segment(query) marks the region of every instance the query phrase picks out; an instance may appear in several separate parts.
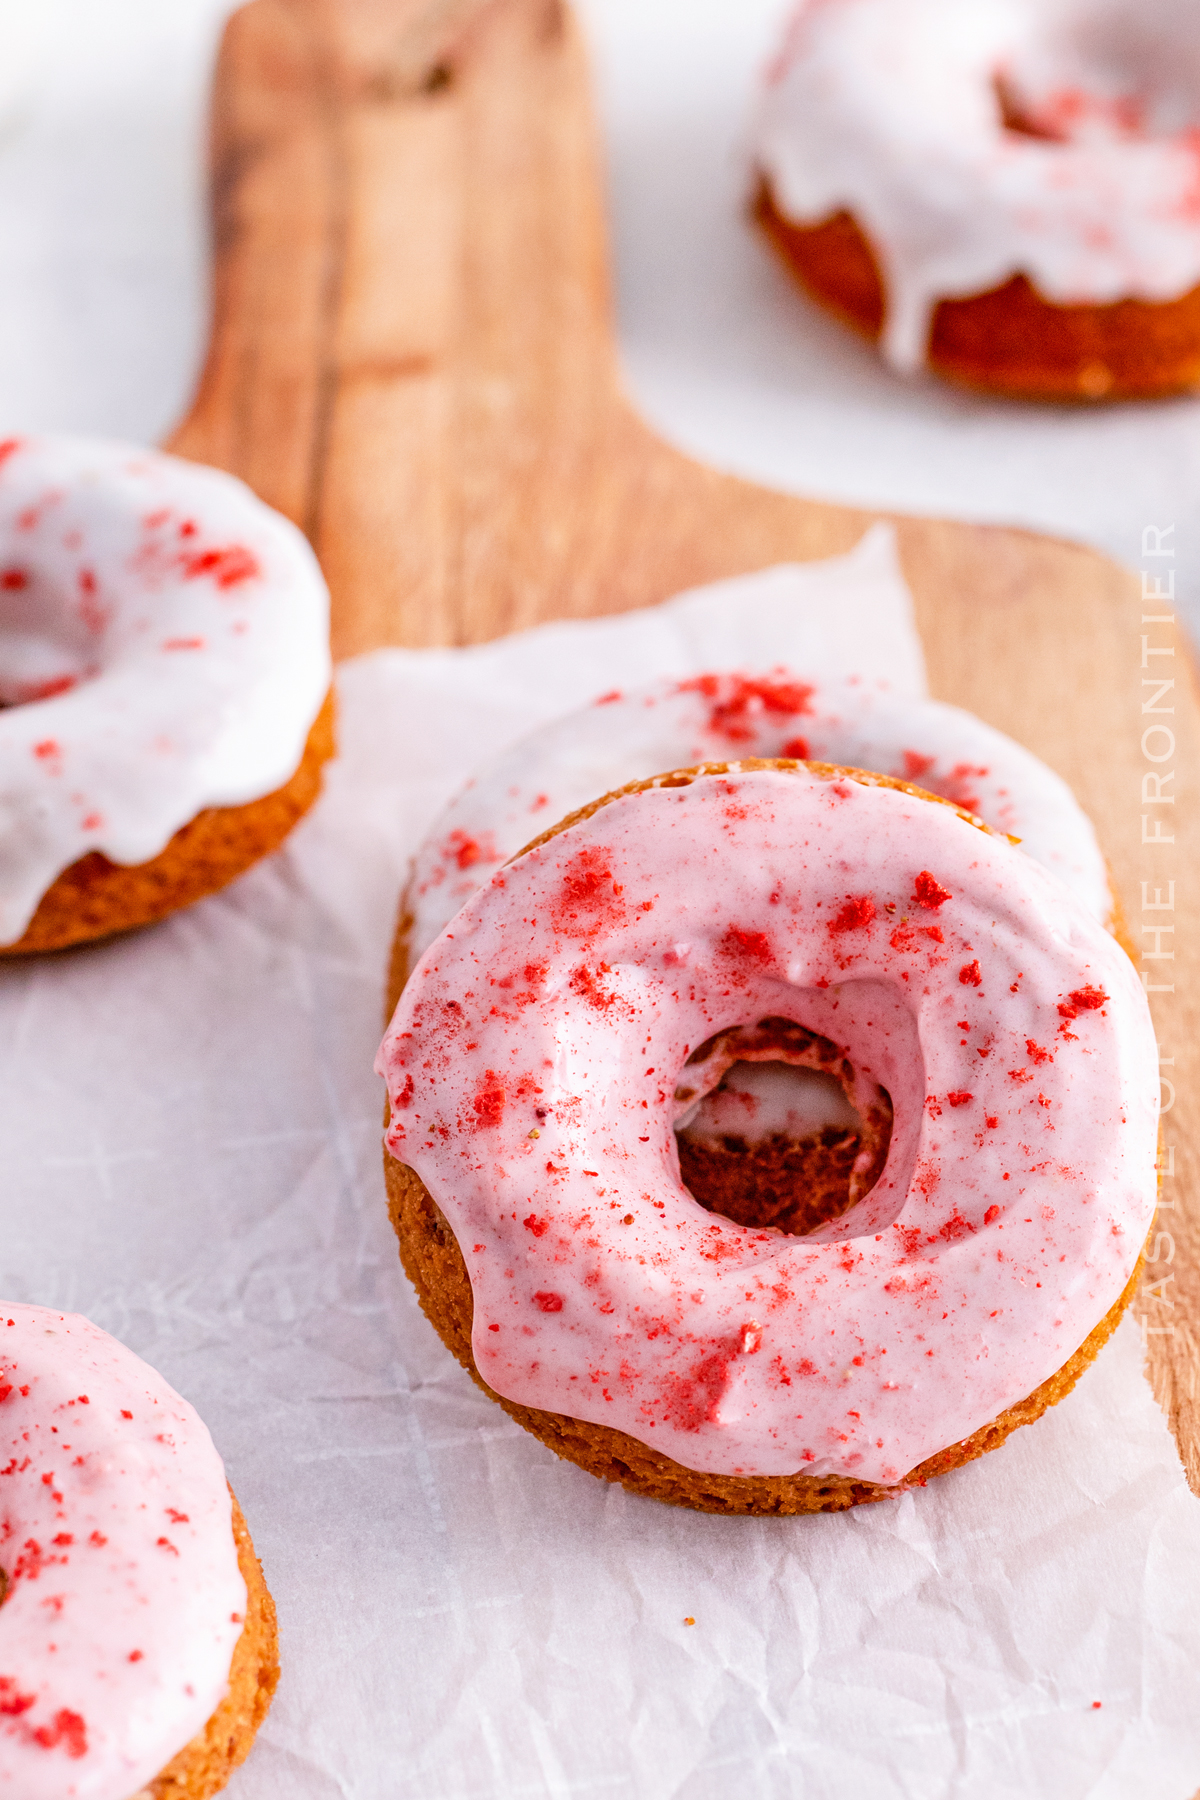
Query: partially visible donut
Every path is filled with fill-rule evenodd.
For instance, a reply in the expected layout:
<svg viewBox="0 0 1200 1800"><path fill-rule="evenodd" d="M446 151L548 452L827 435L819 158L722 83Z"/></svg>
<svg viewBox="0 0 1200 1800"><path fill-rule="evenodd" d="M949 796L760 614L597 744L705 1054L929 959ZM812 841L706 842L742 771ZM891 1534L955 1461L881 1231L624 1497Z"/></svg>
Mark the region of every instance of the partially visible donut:
<svg viewBox="0 0 1200 1800"><path fill-rule="evenodd" d="M987 1451L1068 1391L1128 1304L1156 1195L1157 1068L1148 1008L1134 969L1112 938L1060 885L969 815L901 782L848 769L753 762L677 772L608 796L565 821L501 871L455 918L410 978L379 1055L391 1105L386 1176L403 1258L434 1325L474 1374L526 1428L591 1471L657 1497L719 1511L817 1511L874 1499ZM825 1037L891 1094L896 1117L883 1174L847 1213L801 1238L729 1224L700 1209L680 1185L671 1126L676 1084L695 1042L766 1019L787 1019Z"/></svg>
<svg viewBox="0 0 1200 1800"><path fill-rule="evenodd" d="M321 766L333 750L327 590L304 536L229 475L153 452L76 438L23 438L0 443L0 955L50 951L145 924L218 889L277 846L320 791Z"/></svg>
<svg viewBox="0 0 1200 1800"><path fill-rule="evenodd" d="M778 668L762 673L708 672L603 695L597 702L535 731L504 750L451 801L418 849L403 900L387 1007L390 1016L407 972L471 896L551 819L564 817L603 793L660 772L730 757L803 758L874 770L922 785L983 818L994 829L1021 838L1022 848L1058 876L1102 922L1109 922L1114 908L1106 867L1091 824L1062 779L1023 747L963 710L943 703L895 697L877 684L854 680L827 682Z"/></svg>
<svg viewBox="0 0 1200 1800"><path fill-rule="evenodd" d="M921 365L968 386L1029 399L1086 401L1174 393L1200 383L1200 221L1194 200L1200 173L1200 74L1193 8L1184 0L1140 8L1127 0L1013 0L973 7L940 0L801 0L769 79L757 128L757 217L789 266L816 299L873 340L899 372Z"/></svg>
<svg viewBox="0 0 1200 1800"><path fill-rule="evenodd" d="M269 1706L279 1674L275 1612L250 1537L208 1432L192 1408L138 1357L81 1316L10 1302L0 1310L0 1791L30 1800L209 1800L244 1758Z"/></svg>

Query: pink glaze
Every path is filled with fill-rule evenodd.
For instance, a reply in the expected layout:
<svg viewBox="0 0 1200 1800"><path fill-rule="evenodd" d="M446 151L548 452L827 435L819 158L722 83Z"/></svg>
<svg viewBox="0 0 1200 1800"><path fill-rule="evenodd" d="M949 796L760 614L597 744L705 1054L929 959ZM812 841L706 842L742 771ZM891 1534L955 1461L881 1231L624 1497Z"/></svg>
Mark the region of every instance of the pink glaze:
<svg viewBox="0 0 1200 1800"><path fill-rule="evenodd" d="M79 1315L11 1303L0 1307L0 1562L10 1585L0 1616L0 1794L16 1800L131 1800L203 1726L226 1693L233 1650L242 1630L247 1591L239 1571L225 1473L207 1430L191 1406L131 1351Z"/></svg>
<svg viewBox="0 0 1200 1800"><path fill-rule="evenodd" d="M1131 964L1095 918L1029 858L940 805L833 776L740 770L620 798L497 873L426 954L410 979L379 1052L394 1114L387 1147L417 1170L453 1227L473 1282L475 1358L485 1381L513 1400L618 1427L695 1469L735 1473L836 1473L896 1484L922 1459L979 1428L1060 1368L1120 1293L1137 1257L1154 1205L1158 1083L1155 1047L1145 996ZM700 1208L680 1185L673 1121L675 1082L690 1052L720 1029L783 1015L831 1039L892 1095L896 1122L880 1182L840 1220L803 1240L739 1227Z"/></svg>
<svg viewBox="0 0 1200 1800"><path fill-rule="evenodd" d="M299 531L225 473L126 445L72 438L32 437L0 442L0 944L20 939L42 895L61 871L94 849L123 864L144 863L205 806L238 806L272 792L294 774L330 681L327 593L313 554Z"/></svg>
<svg viewBox="0 0 1200 1800"><path fill-rule="evenodd" d="M854 214L875 248L888 297L881 349L896 369L911 370L922 362L935 303L992 289L1021 272L1052 302L1106 304L1130 297L1165 302L1200 283L1200 57L1193 0L801 0L767 82L756 132L755 157L784 216L801 224L815 224L844 209ZM1005 129L1002 91L1035 133Z"/></svg>
<svg viewBox="0 0 1200 1800"><path fill-rule="evenodd" d="M1023 747L962 709L934 701L897 697L862 679L825 680L778 667L762 673L706 672L683 680L667 679L609 695L514 742L452 800L417 853L405 901L413 916L409 948L413 962L447 926L461 905L534 837L573 811L621 785L669 770L735 757L812 759L900 776L979 814L992 828L1021 837L1023 849L1058 875L1103 922L1112 915L1107 870L1090 823L1062 779Z"/></svg>

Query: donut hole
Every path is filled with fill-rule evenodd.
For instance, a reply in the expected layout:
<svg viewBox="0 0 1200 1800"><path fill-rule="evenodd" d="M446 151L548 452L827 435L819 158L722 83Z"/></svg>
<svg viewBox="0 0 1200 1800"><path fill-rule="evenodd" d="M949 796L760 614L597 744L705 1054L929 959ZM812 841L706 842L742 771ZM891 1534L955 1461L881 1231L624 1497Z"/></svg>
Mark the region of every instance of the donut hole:
<svg viewBox="0 0 1200 1800"><path fill-rule="evenodd" d="M681 1179L692 1197L707 1210L746 1227L804 1236L841 1217L873 1188L883 1169L891 1140L892 1106L887 1090L860 1079L840 1049L830 1041L788 1020L763 1020L753 1027L723 1032L699 1047L683 1070L676 1091L676 1133Z"/></svg>
<svg viewBox="0 0 1200 1800"><path fill-rule="evenodd" d="M75 688L98 673L100 639L107 624L107 613L96 598L93 579L89 577L78 593L69 593L43 572L12 558L0 565L0 706L9 707L47 699Z"/></svg>
<svg viewBox="0 0 1200 1800"><path fill-rule="evenodd" d="M1059 143L1088 144L1171 137L1193 132L1200 123L1200 50L1191 0L1167 0L1166 4L1138 8L1123 0L1097 0L1082 12L1072 0L1042 0L1036 29L1016 46L1008 64L993 81L1005 129Z"/></svg>

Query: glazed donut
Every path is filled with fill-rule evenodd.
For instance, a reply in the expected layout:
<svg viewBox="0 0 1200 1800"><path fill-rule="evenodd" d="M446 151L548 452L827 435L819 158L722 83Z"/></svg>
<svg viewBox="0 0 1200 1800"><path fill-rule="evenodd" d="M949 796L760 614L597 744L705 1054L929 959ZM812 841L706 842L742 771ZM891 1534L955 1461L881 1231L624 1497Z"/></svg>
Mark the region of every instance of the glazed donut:
<svg viewBox="0 0 1200 1800"><path fill-rule="evenodd" d="M1103 923L1113 915L1106 867L1091 825L1064 782L1024 748L963 710L937 702L901 699L861 681L816 682L779 668L766 674L708 673L605 695L591 706L545 726L511 746L449 804L418 851L401 908L388 1009L393 1010L405 975L468 899L549 820L565 817L600 794L656 773L729 757L804 758L869 769L914 781L980 816L995 829L1021 838L1024 849L1057 875Z"/></svg>
<svg viewBox="0 0 1200 1800"><path fill-rule="evenodd" d="M389 1094L387 1180L409 1266L434 1325L505 1408L562 1454L647 1494L721 1511L811 1511L872 1499L987 1450L1066 1391L1113 1326L1129 1296L1156 1198L1157 1060L1146 999L1131 963L1102 926L1055 878L963 810L887 777L815 765L747 761L660 776L604 798L537 841L468 902L410 976L377 1060ZM835 1043L857 1070L890 1092L896 1119L880 1179L841 1219L801 1239L715 1219L681 1188L672 1129L676 1081L699 1045L764 1020L788 1020Z"/></svg>
<svg viewBox="0 0 1200 1800"><path fill-rule="evenodd" d="M1195 202L1200 166L1200 57L1190 0L982 0L802 0L768 80L756 132L757 216L795 274L814 297L879 344L892 367L908 373L922 364L969 386L1034 399L1087 400L1172 393L1200 381L1200 215Z"/></svg>
<svg viewBox="0 0 1200 1800"><path fill-rule="evenodd" d="M150 922L219 888L279 843L319 792L321 765L333 751L327 590L301 533L225 473L125 445L72 438L25 438L0 443L0 954L51 950Z"/></svg>
<svg viewBox="0 0 1200 1800"><path fill-rule="evenodd" d="M0 1308L0 1449L0 1792L31 1800L208 1800L248 1751L278 1682L276 1615L254 1549L209 1434L191 1406L127 1348L78 1315L10 1303Z"/></svg>

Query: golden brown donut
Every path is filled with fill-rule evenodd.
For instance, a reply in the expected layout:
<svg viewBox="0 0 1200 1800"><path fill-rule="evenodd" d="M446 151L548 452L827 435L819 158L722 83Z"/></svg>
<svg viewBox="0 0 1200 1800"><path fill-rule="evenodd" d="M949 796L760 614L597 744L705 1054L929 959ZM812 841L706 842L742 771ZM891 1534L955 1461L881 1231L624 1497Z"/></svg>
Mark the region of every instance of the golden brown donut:
<svg viewBox="0 0 1200 1800"><path fill-rule="evenodd" d="M401 1260L426 1315L445 1344L481 1388L513 1418L556 1453L594 1474L650 1498L712 1512L746 1514L789 1514L838 1510L895 1495L897 1489L840 1476L733 1476L692 1470L624 1433L599 1424L525 1406L499 1395L480 1378L472 1353L473 1296L466 1267L453 1231L416 1172L384 1151L384 1168L389 1216L397 1236ZM1061 1367L1031 1393L963 1441L948 1446L911 1470L901 1487L920 1485L997 1447L1018 1427L1032 1422L1070 1391L1114 1330L1137 1288L1143 1260L1141 1256L1118 1298ZM811 1185L807 1197L793 1198L794 1219L805 1231L845 1210L847 1171L834 1146L811 1140L800 1147L803 1180ZM717 773L729 765L714 764L624 786L560 821L526 847L531 850L620 796L660 785L686 784L700 773ZM893 788L934 804L953 806L952 802L895 778L869 772L808 765L864 784ZM402 911L393 945L388 1011L394 1006L406 974L408 920ZM744 1179L735 1198L737 1222L761 1224L774 1221L752 1216ZM727 1212L719 1189L724 1178L719 1172L707 1195L696 1195L712 1211ZM769 1189L765 1199L779 1217L779 1191L768 1186L775 1169L761 1170ZM745 763L740 767L793 769L804 765L777 760ZM958 815L983 832L989 828L957 806ZM712 1180L698 1159L691 1174ZM1127 934L1116 935L1128 952Z"/></svg>

